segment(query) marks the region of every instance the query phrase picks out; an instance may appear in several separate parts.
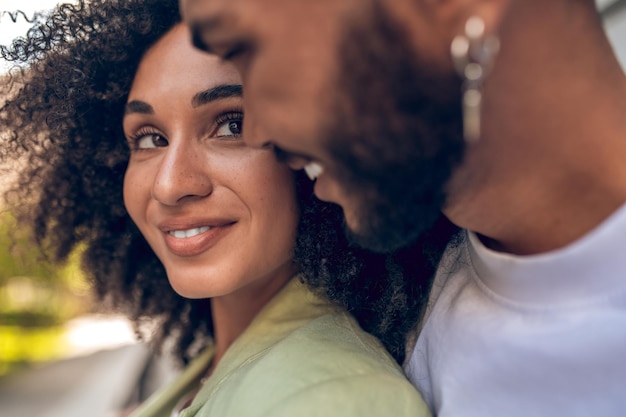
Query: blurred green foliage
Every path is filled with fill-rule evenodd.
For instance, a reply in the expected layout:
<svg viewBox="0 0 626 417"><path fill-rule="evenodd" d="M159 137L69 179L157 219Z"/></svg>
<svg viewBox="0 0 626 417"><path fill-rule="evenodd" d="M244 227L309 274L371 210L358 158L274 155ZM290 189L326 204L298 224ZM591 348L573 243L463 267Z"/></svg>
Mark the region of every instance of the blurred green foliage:
<svg viewBox="0 0 626 417"><path fill-rule="evenodd" d="M78 267L78 254L73 255L68 265L61 267L55 266L46 261L36 246L31 243L27 234L16 227L14 216L4 211L0 216L0 375L4 374L28 365L33 362L55 359L63 356L65 348L63 323L89 310L88 286Z"/></svg>
<svg viewBox="0 0 626 417"><path fill-rule="evenodd" d="M29 276L43 282L55 282L58 278L58 271L48 263L44 262L42 258L42 254L29 241L27 233L23 232L17 229L14 217L8 212L3 212L0 216L0 285L6 284L11 279L17 276Z"/></svg>

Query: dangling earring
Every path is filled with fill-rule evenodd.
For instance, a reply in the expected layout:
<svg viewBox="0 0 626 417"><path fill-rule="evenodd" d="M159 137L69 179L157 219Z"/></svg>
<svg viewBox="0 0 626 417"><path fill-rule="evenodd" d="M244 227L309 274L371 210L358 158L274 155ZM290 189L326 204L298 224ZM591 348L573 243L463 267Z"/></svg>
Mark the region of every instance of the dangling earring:
<svg viewBox="0 0 626 417"><path fill-rule="evenodd" d="M464 35L456 36L451 45L451 54L456 71L463 79L463 97L462 97L464 136L466 143L474 143L480 138L481 128L482 86L488 74L499 51L500 43L496 36L485 37L485 22L480 16L473 16L466 22Z"/></svg>

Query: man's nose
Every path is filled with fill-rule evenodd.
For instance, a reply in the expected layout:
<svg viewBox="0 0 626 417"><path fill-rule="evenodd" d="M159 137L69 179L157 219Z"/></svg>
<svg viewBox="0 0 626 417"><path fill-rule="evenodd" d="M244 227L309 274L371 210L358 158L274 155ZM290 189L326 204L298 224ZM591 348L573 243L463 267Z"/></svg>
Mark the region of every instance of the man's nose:
<svg viewBox="0 0 626 417"><path fill-rule="evenodd" d="M268 133L262 126L257 116L255 111L251 110L248 106L244 106L243 136L244 141L248 146L256 148L267 148L271 143Z"/></svg>

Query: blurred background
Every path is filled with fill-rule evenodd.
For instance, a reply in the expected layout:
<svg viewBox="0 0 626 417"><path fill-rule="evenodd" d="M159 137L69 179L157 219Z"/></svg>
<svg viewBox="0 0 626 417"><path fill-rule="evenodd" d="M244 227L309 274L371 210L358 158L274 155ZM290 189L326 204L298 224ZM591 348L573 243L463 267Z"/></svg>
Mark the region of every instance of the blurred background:
<svg viewBox="0 0 626 417"><path fill-rule="evenodd" d="M78 268L78 254L74 254L70 264L62 268L56 268L43 261L41 255L28 244L28 236L8 233L15 219L0 206L0 415L4 417L104 416L120 414L116 412L134 400L139 400L174 375L170 364L155 359L145 346L137 344L129 324L124 318L94 307L88 284ZM53 8L59 0L1 0L0 11L6 11L0 15L0 44L9 44L13 39L26 33L30 26L25 17L11 12L21 9L27 17L36 12ZM597 0L607 31L622 65L626 68L626 0ZM0 60L0 76L11 69L9 64ZM147 385L138 393L138 382ZM99 375L97 382L90 375Z"/></svg>
<svg viewBox="0 0 626 417"><path fill-rule="evenodd" d="M87 280L78 267L80 253L72 254L70 262L65 267L55 267L46 262L36 248L31 245L27 235L14 227L15 219L0 203L0 417L108 417L124 415L126 409L143 400L159 387L172 379L177 372L172 363L155 355L148 347L137 342L130 323L123 317L105 309L92 296ZM0 0L0 44L6 45L27 32L31 25L25 17L54 8L57 3L72 2L55 0ZM11 69L9 63L0 59L0 77ZM5 178L0 180L0 193L3 185ZM23 14L14 13L19 9Z"/></svg>
<svg viewBox="0 0 626 417"><path fill-rule="evenodd" d="M28 236L8 233L14 222L10 213L0 207L0 378L38 363L72 356L88 354L103 348L116 347L134 341L134 334L124 319L94 310L88 284L78 268L78 254L74 254L69 265L62 268L55 268L42 260L42 256L29 243ZM27 1L1 0L0 11L6 12L0 16L0 44L8 44L15 38L25 34L31 26L23 15L32 16L35 12L52 9L60 0L31 0ZM0 60L0 75L10 69L7 62ZM14 14L15 10L21 10L25 15Z"/></svg>
<svg viewBox="0 0 626 417"><path fill-rule="evenodd" d="M626 68L626 0L597 0L598 8L601 10L607 33L612 42L617 55L621 62L623 67Z"/></svg>

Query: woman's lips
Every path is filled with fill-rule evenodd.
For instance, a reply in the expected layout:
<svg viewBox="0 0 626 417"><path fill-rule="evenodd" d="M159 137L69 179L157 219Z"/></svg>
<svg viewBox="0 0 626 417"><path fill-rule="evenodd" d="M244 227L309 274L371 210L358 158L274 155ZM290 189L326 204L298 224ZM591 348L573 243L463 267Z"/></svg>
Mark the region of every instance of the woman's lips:
<svg viewBox="0 0 626 417"><path fill-rule="evenodd" d="M198 255L213 247L222 237L230 231L236 222L231 222L222 224L218 226L202 226L185 229L170 230L164 233L165 238L165 242L169 250L175 255L182 257L190 257Z"/></svg>

